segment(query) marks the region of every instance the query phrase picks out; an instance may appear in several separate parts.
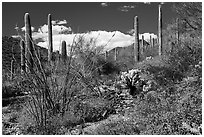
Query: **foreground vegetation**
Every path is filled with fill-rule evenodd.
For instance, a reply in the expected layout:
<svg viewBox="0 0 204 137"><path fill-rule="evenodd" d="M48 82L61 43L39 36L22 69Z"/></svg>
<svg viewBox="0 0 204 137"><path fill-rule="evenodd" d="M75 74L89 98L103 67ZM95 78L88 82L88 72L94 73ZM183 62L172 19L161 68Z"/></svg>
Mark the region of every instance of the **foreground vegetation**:
<svg viewBox="0 0 204 137"><path fill-rule="evenodd" d="M3 76L3 97L10 97L22 95L24 97L8 101L10 105L3 108L3 123L2 127L3 134L73 134L116 135L120 134L124 135L135 134L148 135L153 134L162 135L173 135L202 134L202 74L201 31L198 26L190 27L192 26L181 26L182 33L180 34L181 40L177 42L176 38L168 36L173 33L175 24L173 23L166 28L169 33L165 33L165 41L166 51L164 55L158 56L150 50L148 54L153 55L155 57L139 62L127 70L121 67L121 62L108 61L103 58L100 53L101 49L94 47L94 43L90 41L86 43L81 37L77 43L73 43L73 45L66 62L57 58L50 64L46 64L38 61L38 56L36 56L34 71L36 73L27 73L21 74L17 71L12 80L8 75ZM168 50L168 46L169 40L174 42L174 49ZM193 5L189 2L188 8L193 8L200 5ZM188 23L196 18L189 18L190 14L187 19ZM197 38L190 42L189 41L195 34ZM185 13L177 11L181 16ZM195 20L199 23L199 19ZM177 6L182 6L182 3ZM184 3L183 8L186 7ZM187 22L180 22L184 24Z"/></svg>

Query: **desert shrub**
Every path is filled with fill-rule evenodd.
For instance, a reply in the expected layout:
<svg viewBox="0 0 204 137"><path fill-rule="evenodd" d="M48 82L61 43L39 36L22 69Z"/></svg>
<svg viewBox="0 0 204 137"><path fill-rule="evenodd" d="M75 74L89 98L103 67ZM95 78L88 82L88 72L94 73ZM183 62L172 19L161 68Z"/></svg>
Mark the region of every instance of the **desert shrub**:
<svg viewBox="0 0 204 137"><path fill-rule="evenodd" d="M101 66L100 69L100 73L104 75L108 75L112 74L117 73L120 71L120 66L116 63L110 60L106 60L103 58L102 58L98 61L97 65L100 66Z"/></svg>
<svg viewBox="0 0 204 137"><path fill-rule="evenodd" d="M113 104L109 100L101 98L90 97L82 100L74 100L71 102L69 107L64 116L64 121L66 121L65 125L64 126L68 127L72 126L76 126L78 124L82 124L86 122L93 122L98 121L104 119L110 114L114 113Z"/></svg>
<svg viewBox="0 0 204 137"><path fill-rule="evenodd" d="M153 80L156 81L157 84L163 87L170 85L175 82L182 80L182 79L184 76L184 74L179 71L175 70L169 63L168 65L169 56L165 55L161 56L157 56L153 58L150 60L146 60L140 63L136 64L134 68L140 69L141 70L146 74L145 79L149 80Z"/></svg>
<svg viewBox="0 0 204 137"><path fill-rule="evenodd" d="M177 47L175 51L170 53L169 59L168 62L172 68L173 69L176 71L183 73L183 74L189 70L191 65L195 65L199 63L200 60L201 62L202 52L201 54L201 49L199 45L195 47L194 48L189 45L189 43L184 43L184 45L181 45L177 46Z"/></svg>
<svg viewBox="0 0 204 137"><path fill-rule="evenodd" d="M2 79L3 79L2 82L2 98L6 98L19 96L24 95L23 90L22 92L21 88L19 84L19 80L22 78L20 78L21 76L17 74L17 73L13 75L13 79L12 80L8 74L10 73L5 72L5 74L3 74Z"/></svg>
<svg viewBox="0 0 204 137"><path fill-rule="evenodd" d="M125 119L118 119L110 121L105 122L101 124L101 125L97 127L95 133L92 134L103 135L133 135L137 134L136 135L140 134L140 130L139 130L137 125L134 122L134 121L127 119L123 118Z"/></svg>
<svg viewBox="0 0 204 137"><path fill-rule="evenodd" d="M202 95L201 97L202 91L201 84L199 79L191 80L186 79L176 84L173 84L170 88L170 85L161 91L158 89L154 91L150 91L145 94L143 99L137 101L133 110L131 114L129 114L130 118L137 123L142 121L146 126L146 130L141 131L141 134L145 134L150 135L150 134L161 135L161 134L166 135L176 135L180 134L184 135L189 134L202 134L199 130L199 126L201 126L202 122Z"/></svg>

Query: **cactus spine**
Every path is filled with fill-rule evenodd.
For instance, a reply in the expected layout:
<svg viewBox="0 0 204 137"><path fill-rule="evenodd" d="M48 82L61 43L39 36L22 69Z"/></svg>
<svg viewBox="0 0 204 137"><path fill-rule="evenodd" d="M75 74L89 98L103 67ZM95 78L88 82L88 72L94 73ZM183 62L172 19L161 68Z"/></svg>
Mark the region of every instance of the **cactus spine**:
<svg viewBox="0 0 204 137"><path fill-rule="evenodd" d="M159 54L161 57L162 53L162 12L161 5L159 5L159 12L158 25L158 32L159 40L158 38L159 46Z"/></svg>
<svg viewBox="0 0 204 137"><path fill-rule="evenodd" d="M52 55L53 49L52 36L52 25L51 20L52 22L51 15L52 14L48 14L48 44L49 42L48 49L48 61L51 62L53 58Z"/></svg>
<svg viewBox="0 0 204 137"><path fill-rule="evenodd" d="M25 44L23 40L20 41L21 53L21 73L25 72L26 71L25 62Z"/></svg>
<svg viewBox="0 0 204 137"><path fill-rule="evenodd" d="M62 41L62 46L61 51L62 57L61 57L63 62L65 63L65 62L67 58L67 53L66 46L66 42L64 41Z"/></svg>
<svg viewBox="0 0 204 137"><path fill-rule="evenodd" d="M140 58L139 52L140 54L139 40L139 27L138 23L139 25L138 20L138 16L135 16L134 20L134 24L135 36L134 51L134 57L135 63L138 62L139 62Z"/></svg>
<svg viewBox="0 0 204 137"><path fill-rule="evenodd" d="M27 71L27 72L31 70L32 67L33 69L33 52L32 37L32 33L31 29L30 18L29 13L26 13L24 17L25 25L25 41L26 49L25 51L26 63L28 67L26 71Z"/></svg>

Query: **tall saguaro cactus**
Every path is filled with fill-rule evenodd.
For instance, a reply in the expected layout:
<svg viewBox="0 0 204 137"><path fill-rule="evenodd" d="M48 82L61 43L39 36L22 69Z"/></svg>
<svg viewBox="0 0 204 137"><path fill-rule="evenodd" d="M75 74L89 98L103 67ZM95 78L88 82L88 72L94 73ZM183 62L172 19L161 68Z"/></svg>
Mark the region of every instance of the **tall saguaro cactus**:
<svg viewBox="0 0 204 137"><path fill-rule="evenodd" d="M52 35L52 25L51 20L52 22L51 15L52 14L48 14L48 44L49 42L48 49L48 61L51 62L53 58L52 51L53 53L53 48Z"/></svg>
<svg viewBox="0 0 204 137"><path fill-rule="evenodd" d="M159 11L158 24L158 32L159 40L158 38L159 46L159 55L162 55L162 8L160 4L159 7Z"/></svg>
<svg viewBox="0 0 204 137"><path fill-rule="evenodd" d="M26 71L25 62L25 44L23 40L20 41L21 53L21 73L25 72Z"/></svg>
<svg viewBox="0 0 204 137"><path fill-rule="evenodd" d="M26 62L27 66L28 66L26 71L30 71L31 68L33 68L33 56L34 58L33 53L34 53L32 41L32 33L30 19L29 13L25 13L24 19L25 23L25 42L26 48L25 52Z"/></svg>
<svg viewBox="0 0 204 137"><path fill-rule="evenodd" d="M61 57L63 62L65 63L65 62L67 58L67 53L66 46L66 42L64 41L62 41L62 45L61 52L62 57Z"/></svg>
<svg viewBox="0 0 204 137"><path fill-rule="evenodd" d="M135 36L134 51L134 59L135 63L138 62L139 62L140 58L140 54L139 39L139 27L138 16L135 16L134 20L134 24Z"/></svg>

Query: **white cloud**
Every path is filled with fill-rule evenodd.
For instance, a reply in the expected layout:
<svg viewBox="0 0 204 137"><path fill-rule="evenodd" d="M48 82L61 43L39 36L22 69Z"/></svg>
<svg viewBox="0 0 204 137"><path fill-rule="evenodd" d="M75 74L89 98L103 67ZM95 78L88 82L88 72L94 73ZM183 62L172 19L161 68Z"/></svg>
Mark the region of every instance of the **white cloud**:
<svg viewBox="0 0 204 137"><path fill-rule="evenodd" d="M63 40L66 41L66 45L74 43L73 42L74 37L81 36L83 36L85 39L85 41L89 41L92 38L96 39L96 45L94 46L105 46L104 49L105 50L110 50L113 48L118 47L122 47L131 45L134 41L134 37L133 36L124 34L118 31L114 32L100 31L91 31L91 32L84 34L86 33L74 34L61 34L53 35L53 50L59 50L61 45L61 43ZM47 42L47 34L42 34L41 32L41 35L38 35L40 37L36 37L34 38L39 38L41 37L40 36L44 37L44 42L42 42L36 43L40 46L47 48L48 43ZM75 41L77 39L76 37Z"/></svg>
<svg viewBox="0 0 204 137"><path fill-rule="evenodd" d="M69 23L65 20L59 21L61 20L54 20L56 21L52 21L52 25L61 25Z"/></svg>
<svg viewBox="0 0 204 137"><path fill-rule="evenodd" d="M21 28L21 31L25 31L25 26ZM31 30L34 31L35 29L35 28L31 26Z"/></svg>
<svg viewBox="0 0 204 137"><path fill-rule="evenodd" d="M130 34L125 34L119 31L114 32L100 31L91 31L91 32L84 34L86 33L72 34L62 34L54 35L53 38L53 49L56 50L60 50L62 40L66 41L67 46L68 45L73 43L73 40L75 36L83 36L85 39L85 41L89 41L91 37L92 38L96 39L96 45L94 46L105 46L104 49L105 50L110 50L116 47L125 47L130 45L134 43L134 36L128 35ZM158 37L154 34L152 33L145 33L139 35L140 40L142 37L142 35L144 35L144 39L148 41L149 41L150 34L153 38L154 38ZM46 37L45 42L39 42L38 45L43 47L47 48L48 42L47 44L47 39ZM77 39L76 37L75 41Z"/></svg>
<svg viewBox="0 0 204 137"><path fill-rule="evenodd" d="M108 3L106 2L104 2L102 3L101 4L102 7L107 7L108 5Z"/></svg>
<svg viewBox="0 0 204 137"><path fill-rule="evenodd" d="M85 39L85 41L89 41L91 38L96 39L95 47L96 46L105 46L104 49L105 50L110 50L116 47L124 47L129 46L134 43L134 35L126 34L123 33L119 31L107 32L109 31L100 31L102 30L96 31L92 31L88 33L77 33L79 34L63 33L67 31L70 32L72 28L61 25L57 25L57 24L52 26L53 32L53 49L54 51L59 50L60 52L61 43L63 40L67 42L65 43L68 45L73 43L73 42L74 37L76 41L78 36L83 36ZM48 29L46 24L42 26L38 29L39 30L32 33L33 40L34 40L38 41L40 38L40 42L37 43L37 45L47 48L48 46ZM155 34L151 33L143 33L145 34L141 34L139 34L139 38L141 39L143 35L145 40L149 41L149 38L151 34L152 38L156 38L157 37Z"/></svg>
<svg viewBox="0 0 204 137"><path fill-rule="evenodd" d="M134 43L134 35L126 34L123 33L119 31L107 32L109 31L104 31L98 30L100 31L92 31L88 33L69 34L65 34L55 33L55 35L53 35L53 49L54 51L58 50L61 51L60 48L61 48L61 44L63 40L67 42L66 43L67 45L71 45L73 43L73 39L77 40L77 37L82 36L84 37L85 41L87 41L87 42L92 38L96 39L95 47L96 46L104 46L104 50L110 50L116 47L124 47L129 46ZM36 44L47 49L48 45L48 36L46 28L42 27L43 29L43 31L42 32L38 31L39 32L33 32L32 37L33 35L33 40L41 39L41 42L39 42ZM156 37L158 36L153 33L142 33L144 34L139 34L139 39L142 39L142 35L143 35L145 40L149 42L150 36L150 34L152 38L158 38ZM57 30L56 28L55 30Z"/></svg>

